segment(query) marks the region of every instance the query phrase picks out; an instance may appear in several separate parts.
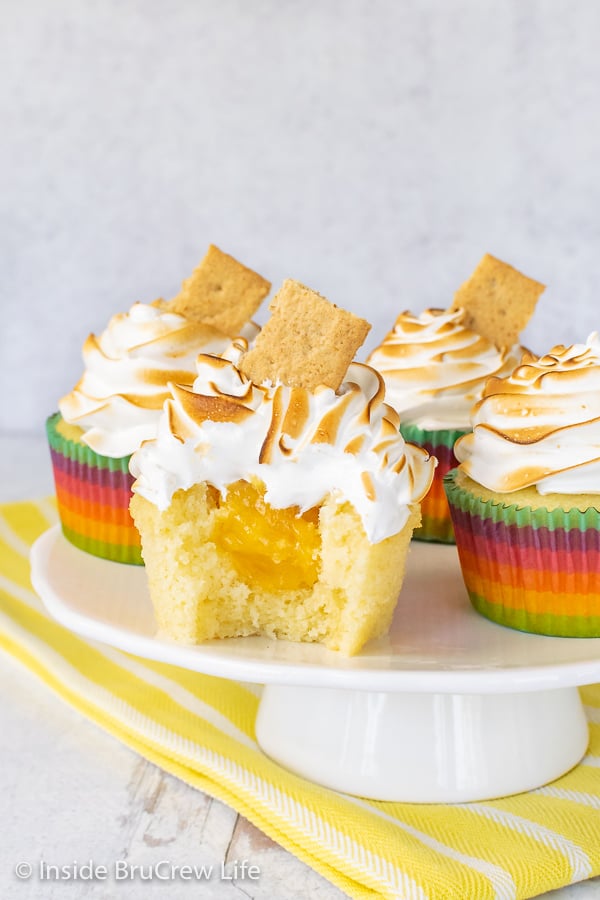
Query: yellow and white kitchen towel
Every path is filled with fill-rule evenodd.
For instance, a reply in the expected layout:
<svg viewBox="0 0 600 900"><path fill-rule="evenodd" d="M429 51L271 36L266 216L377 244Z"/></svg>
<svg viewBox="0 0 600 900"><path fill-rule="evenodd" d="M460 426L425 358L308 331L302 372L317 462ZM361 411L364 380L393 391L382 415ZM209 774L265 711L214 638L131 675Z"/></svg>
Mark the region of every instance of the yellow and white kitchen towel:
<svg viewBox="0 0 600 900"><path fill-rule="evenodd" d="M30 586L28 553L32 542L56 519L51 501L11 503L0 507L0 645L79 711L151 762L230 805L279 843L353 897L413 900L508 900L526 898L600 874L600 684L581 690L590 723L591 741L587 755L575 769L545 788L494 801L456 805L418 805L358 800L315 785L284 770L261 752L254 737L257 694L241 684L145 660L81 639L50 619Z"/></svg>

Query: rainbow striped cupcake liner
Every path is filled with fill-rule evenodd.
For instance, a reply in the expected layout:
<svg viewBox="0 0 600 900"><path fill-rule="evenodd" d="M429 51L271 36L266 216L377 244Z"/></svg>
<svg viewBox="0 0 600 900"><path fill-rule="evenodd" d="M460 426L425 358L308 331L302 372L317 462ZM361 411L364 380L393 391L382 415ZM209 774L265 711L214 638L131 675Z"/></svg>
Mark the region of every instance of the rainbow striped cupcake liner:
<svg viewBox="0 0 600 900"><path fill-rule="evenodd" d="M64 536L75 546L95 556L118 562L142 565L140 537L129 512L129 504L133 479L128 468L130 457L112 458L98 454L81 442L64 437L59 431L60 413L56 413L47 420L46 429L50 447L59 515Z"/></svg>
<svg viewBox="0 0 600 900"><path fill-rule="evenodd" d="M455 483L456 472L445 477L445 486L453 520L458 553L464 579L472 605L485 617L503 625L526 632L565 637L600 637L600 511L593 508L584 511L522 507L492 500L483 500Z"/></svg>
<svg viewBox="0 0 600 900"><path fill-rule="evenodd" d="M431 487L421 504L422 525L412 534L415 539L448 543L454 543L455 539L452 521L444 487L444 476L459 464L452 450L456 440L468 432L466 430L450 429L426 430L412 424L400 424L400 432L407 442L418 445L437 458L438 462Z"/></svg>

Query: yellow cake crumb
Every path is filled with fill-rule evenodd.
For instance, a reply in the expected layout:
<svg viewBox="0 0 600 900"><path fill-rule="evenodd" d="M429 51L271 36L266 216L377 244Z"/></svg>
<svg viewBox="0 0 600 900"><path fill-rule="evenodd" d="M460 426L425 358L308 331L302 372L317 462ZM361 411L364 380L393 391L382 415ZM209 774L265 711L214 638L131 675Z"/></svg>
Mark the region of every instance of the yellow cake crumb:
<svg viewBox="0 0 600 900"><path fill-rule="evenodd" d="M61 416L57 421L55 427L57 432L62 438L78 443L82 443L81 438L84 433L84 429L76 425L66 422Z"/></svg>
<svg viewBox="0 0 600 900"><path fill-rule="evenodd" d="M565 511L576 509L583 511L590 508L598 508L599 494L572 494L554 493L542 494L533 486L502 493L488 489L473 480L459 467L456 471L455 481L456 485L467 490L476 497L484 501L494 501L501 505L523 507L534 509L542 508L548 510L561 509Z"/></svg>
<svg viewBox="0 0 600 900"><path fill-rule="evenodd" d="M131 512L142 536L143 554L160 634L182 643L193 644L212 639L259 634L294 641L319 642L348 656L357 653L367 641L387 633L404 576L408 546L414 529L420 524L420 504L411 505L408 521L400 532L374 545L368 541L360 518L350 503L328 496L322 505L299 517L297 507L274 511L264 499L264 484L239 482L229 487L226 498L205 482L175 493L168 509L163 512L137 493L132 497ZM251 504L258 511L250 514Z"/></svg>

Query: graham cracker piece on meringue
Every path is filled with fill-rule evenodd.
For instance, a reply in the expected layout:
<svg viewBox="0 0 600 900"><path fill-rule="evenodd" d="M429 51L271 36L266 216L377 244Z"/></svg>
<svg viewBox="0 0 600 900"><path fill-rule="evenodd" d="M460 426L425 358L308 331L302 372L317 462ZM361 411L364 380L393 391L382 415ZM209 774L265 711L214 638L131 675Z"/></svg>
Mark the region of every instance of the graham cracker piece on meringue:
<svg viewBox="0 0 600 900"><path fill-rule="evenodd" d="M538 298L545 289L544 285L524 275L516 269L486 253L471 276L459 289L455 294L452 309L460 307L464 309L465 315L463 325L490 340L498 347L510 347L518 342L519 336L529 321L534 311Z"/></svg>
<svg viewBox="0 0 600 900"><path fill-rule="evenodd" d="M180 293L169 302L170 309L192 320L204 323L233 338L239 334L241 329L252 317L270 290L271 284L261 276L215 246L210 245L204 258L189 278L184 281Z"/></svg>
<svg viewBox="0 0 600 900"><path fill-rule="evenodd" d="M240 366L243 373L255 383L274 382L279 381L291 387L302 387L312 392L320 384L338 390L349 365L370 329L369 323L349 312L339 308L314 291L289 278L284 283L270 305L272 314L256 340L254 347L243 358Z"/></svg>

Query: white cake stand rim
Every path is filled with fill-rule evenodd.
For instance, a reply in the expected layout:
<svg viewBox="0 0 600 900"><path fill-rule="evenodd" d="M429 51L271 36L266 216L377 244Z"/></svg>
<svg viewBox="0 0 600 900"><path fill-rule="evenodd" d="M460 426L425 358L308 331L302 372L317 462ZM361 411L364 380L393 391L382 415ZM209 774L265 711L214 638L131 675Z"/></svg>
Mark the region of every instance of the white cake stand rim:
<svg viewBox="0 0 600 900"><path fill-rule="evenodd" d="M543 662L531 665L485 664L461 666L460 660L439 658L415 666L411 659L398 659L395 653L368 654L369 647L361 655L348 659L316 645L299 645L262 638L247 638L213 641L197 646L183 646L156 636L152 630L143 568L105 561L78 550L64 538L59 525L55 525L38 538L31 549L31 573L33 586L54 619L77 634L135 655L214 676L254 683L339 688L361 691L484 694L531 692L590 684L600 680L600 638L584 639L543 638L520 634L485 621L473 623L478 628L489 629L482 634L500 636L503 642L517 642L521 655L524 641L531 641L530 647L544 647ZM97 600L95 608L86 601L90 591L99 581L109 598L123 581L128 603L139 606L142 626L124 622L117 613L105 614ZM566 640L575 657L561 662L552 662L553 650ZM427 552L434 555L447 548L430 547Z"/></svg>

